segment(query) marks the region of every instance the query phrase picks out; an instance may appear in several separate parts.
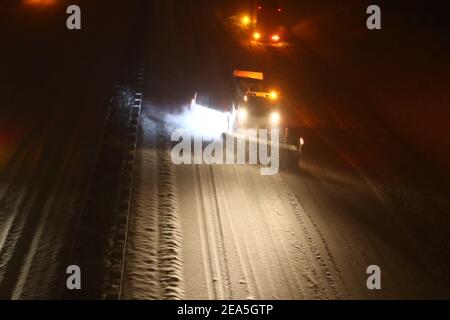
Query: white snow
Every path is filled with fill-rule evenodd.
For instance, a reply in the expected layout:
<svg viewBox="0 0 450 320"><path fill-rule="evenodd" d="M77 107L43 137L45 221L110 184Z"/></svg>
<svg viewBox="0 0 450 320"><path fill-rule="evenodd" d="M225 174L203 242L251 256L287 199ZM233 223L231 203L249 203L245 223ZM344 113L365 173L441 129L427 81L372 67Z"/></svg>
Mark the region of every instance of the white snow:
<svg viewBox="0 0 450 320"><path fill-rule="evenodd" d="M136 158L135 177L127 245L125 275L123 294L123 299L181 299L183 295L181 236L179 221L179 212L176 187L174 181L173 168L170 157L169 141L162 126L144 116L142 120L142 134Z"/></svg>

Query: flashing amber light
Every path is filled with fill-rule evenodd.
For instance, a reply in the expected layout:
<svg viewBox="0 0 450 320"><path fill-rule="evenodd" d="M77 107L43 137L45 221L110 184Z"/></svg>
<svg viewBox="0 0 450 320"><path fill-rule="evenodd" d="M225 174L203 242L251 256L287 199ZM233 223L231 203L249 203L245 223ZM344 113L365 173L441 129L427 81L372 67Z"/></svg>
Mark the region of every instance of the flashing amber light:
<svg viewBox="0 0 450 320"><path fill-rule="evenodd" d="M247 16L243 16L241 20L242 24L245 26L249 25L251 21L249 16L245 15Z"/></svg>
<svg viewBox="0 0 450 320"><path fill-rule="evenodd" d="M261 34L259 32L255 32L253 35L253 37L255 40L259 40L261 38Z"/></svg>
<svg viewBox="0 0 450 320"><path fill-rule="evenodd" d="M277 100L279 95L278 94L276 91L271 91L270 94L270 99L273 100Z"/></svg>

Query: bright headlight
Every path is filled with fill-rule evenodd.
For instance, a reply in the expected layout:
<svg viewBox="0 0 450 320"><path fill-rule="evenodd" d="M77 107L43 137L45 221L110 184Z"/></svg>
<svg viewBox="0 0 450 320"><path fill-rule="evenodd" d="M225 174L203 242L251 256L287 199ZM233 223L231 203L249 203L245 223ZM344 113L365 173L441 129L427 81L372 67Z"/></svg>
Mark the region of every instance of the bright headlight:
<svg viewBox="0 0 450 320"><path fill-rule="evenodd" d="M239 109L237 114L238 118L238 120L242 122L247 120L248 115L247 110L240 108L242 109Z"/></svg>
<svg viewBox="0 0 450 320"><path fill-rule="evenodd" d="M279 113L277 112L273 112L270 117L271 123L275 125L279 124L281 119L281 117Z"/></svg>

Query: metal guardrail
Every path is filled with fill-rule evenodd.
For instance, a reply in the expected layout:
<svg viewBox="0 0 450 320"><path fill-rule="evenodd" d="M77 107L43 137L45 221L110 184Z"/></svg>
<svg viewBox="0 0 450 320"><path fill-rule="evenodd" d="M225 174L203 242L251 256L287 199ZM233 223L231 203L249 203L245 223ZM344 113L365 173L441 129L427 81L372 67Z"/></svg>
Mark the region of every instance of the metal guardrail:
<svg viewBox="0 0 450 320"><path fill-rule="evenodd" d="M120 277L118 297L119 301L123 296L123 292L125 269L125 262L127 249L127 245L129 226L130 217L132 201L132 196L134 177L134 162L136 158L136 153L138 141L138 137L142 104L143 95L142 92L138 92L135 97L135 101L133 102L138 103L132 106L131 119L131 123L132 127L135 127L134 136L134 140L132 144L132 150L128 154L133 153L133 164L129 167L130 169L128 173L130 176L130 183L128 191L128 204L127 213L125 221L125 225L124 230L125 230L123 247L122 254ZM143 70L140 70L141 73L140 76L143 76ZM143 80L143 78L141 79L138 78L138 80ZM138 89L142 91L142 88ZM127 166L129 163L127 160Z"/></svg>
<svg viewBox="0 0 450 320"><path fill-rule="evenodd" d="M111 300L114 299L122 299L124 288L127 246L132 200L132 196L134 177L134 162L136 158L136 154L138 142L138 137L143 99L143 92L142 94L144 75L144 63L141 61L138 67L135 83L132 89L134 92L127 119L128 127L128 131L126 135L126 149L122 163L120 176L119 201L118 206L119 212L116 221L114 231L110 236L112 246L110 252L110 257L105 257L111 261L111 265L107 266L105 279L106 287L103 291L103 298Z"/></svg>

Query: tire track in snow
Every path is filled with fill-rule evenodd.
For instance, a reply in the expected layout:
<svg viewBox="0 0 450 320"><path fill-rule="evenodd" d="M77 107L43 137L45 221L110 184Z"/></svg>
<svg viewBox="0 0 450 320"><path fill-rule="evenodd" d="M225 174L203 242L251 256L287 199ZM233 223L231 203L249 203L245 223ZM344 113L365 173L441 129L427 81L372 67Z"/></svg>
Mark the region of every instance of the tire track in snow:
<svg viewBox="0 0 450 320"><path fill-rule="evenodd" d="M174 171L170 153L169 138L165 129L162 125L158 127L159 135L159 146L158 150L159 170L159 214L160 218L159 229L159 248L158 252L159 264L159 277L162 290L163 299L177 300L182 299L184 295L183 284L183 264L181 248L182 237L181 232L179 204L177 198L177 190L174 175Z"/></svg>
<svg viewBox="0 0 450 320"><path fill-rule="evenodd" d="M224 293L229 300L233 299L232 291L231 286L230 272L228 268L229 263L226 250L225 244L224 229L222 219L220 212L219 204L219 200L216 181L215 182L213 167L209 166L208 168L211 179L210 181L214 199L216 217L217 221L216 225L219 236L219 247L222 259L221 260L224 279L226 283L226 287L224 289Z"/></svg>
<svg viewBox="0 0 450 320"><path fill-rule="evenodd" d="M55 230L67 230L66 219L71 217L71 213L61 216L63 203L73 210L73 201L58 200L65 197L58 197L60 192L64 191L64 187L67 169L76 164L75 151L72 143L67 144L72 146L65 155L62 161L56 176L56 180L51 188L49 193L42 208L41 213L31 240L29 249L24 254L23 262L20 268L20 273L12 294L12 299L20 299L24 297L32 298L38 291L43 290L38 294L42 297L46 297L51 289L51 281L56 278L61 279L56 273L58 265L57 261L59 250L64 243L60 240L64 237L55 237ZM53 225L51 221L58 221L58 226Z"/></svg>
<svg viewBox="0 0 450 320"><path fill-rule="evenodd" d="M30 242L30 246L24 255L23 260L18 277L17 282L12 293L12 299L20 299L27 282L28 276L30 272L33 262L37 258L43 258L41 257L36 257L42 243L44 231L50 232L47 219L48 220L52 212L55 208L55 200L58 191L62 189L62 185L64 177L64 173L66 168L73 158L74 151L73 147L66 155L64 160L62 162L57 175L57 180L51 188L40 215L39 220L36 224L36 230L32 233L32 238ZM34 283L34 281L30 281L30 283ZM52 247L48 246L47 249Z"/></svg>
<svg viewBox="0 0 450 320"><path fill-rule="evenodd" d="M273 245L271 237L261 237L255 241L256 245L256 250L260 259L263 260L269 270L265 270L268 271L264 280L268 280L271 292L274 292L269 297L265 297L262 293L261 286L257 280L256 283L258 290L259 299L267 298L276 299L278 298L276 292L280 289L278 284L275 284L275 276L277 272L274 267L275 265L275 261L280 257L273 258L273 254L268 254L266 250L269 246ZM252 236L267 234L268 230L263 227L258 221L258 217L255 216L255 210L249 210L249 204L244 197L236 202L246 207L245 213L246 211L248 213L249 223L253 228ZM251 287L246 274L247 270L243 269L246 284L247 282L248 291L250 297L255 297L255 290ZM232 229L236 249L239 247L236 234L240 231ZM238 178L237 168L234 168L233 175L230 175L230 180L237 180ZM222 182L221 188L224 190L229 190L233 187ZM230 211L227 201L223 201L223 205L228 207L225 212L229 213ZM230 215L226 214L230 225L232 225L232 221ZM240 254L240 266L242 264L243 259ZM275 255L277 255L274 250ZM274 287L277 285L277 288Z"/></svg>
<svg viewBox="0 0 450 320"><path fill-rule="evenodd" d="M225 287L226 281L230 281L230 293L232 297L242 297L242 285L245 285L248 295L243 297L249 299L321 299L340 298L337 285L342 286L340 272L334 264L334 260L320 232L309 221L297 198L293 198L292 193L281 176L269 177L260 176L258 166L219 166L198 165L184 167L180 172L180 179L188 178L187 172L193 172L194 184L181 183L185 187L179 191L195 195L197 205L192 205L192 197L183 197L183 208L189 211L182 214L198 219L198 231L185 219L184 235L188 238L186 264L191 265L203 263L205 280L203 286L210 299L219 299ZM201 296L202 287L194 284L189 286L194 292L187 292L188 296ZM190 266L186 275L188 280L195 276L191 272L198 270ZM191 241L201 242L201 246L189 245ZM203 261L190 260L191 256L200 257ZM226 263L229 276L224 273L224 263ZM197 250L202 250L203 254L199 256ZM222 218L220 225L216 217ZM201 235L189 236L195 232ZM223 251L226 257L219 257Z"/></svg>
<svg viewBox="0 0 450 320"><path fill-rule="evenodd" d="M171 161L166 130L162 125L151 120L143 115L142 124L143 124L136 161L135 182L133 189L132 207L130 215L130 226L127 244L125 266L124 291L124 299L182 299L184 295L182 269L183 256L181 250L181 236L179 217L179 207L173 169L173 165Z"/></svg>
<svg viewBox="0 0 450 320"><path fill-rule="evenodd" d="M17 211L5 240L1 255L1 261L0 274L1 278L0 287L0 296L6 298L19 299L27 276L31 266L31 262L37 248L47 222L48 214L54 198L52 194L53 188L58 181L50 180L45 180L46 173L51 172L53 168L52 164L57 154L57 149L53 149L48 156L44 151L44 144L41 144L38 148L34 158L33 165L30 169L30 174L27 188L22 198L18 199ZM56 180L60 179L61 175L64 174L64 166L60 166ZM71 159L66 155L65 163ZM35 172L35 168L41 168L39 172ZM36 185L40 183L40 189Z"/></svg>
<svg viewBox="0 0 450 320"><path fill-rule="evenodd" d="M27 239L23 239L32 235L27 232L28 229L33 227L33 223L29 221L29 217L34 218L38 212L33 212L33 208L40 192L35 185L39 179L39 173L35 176L34 171L41 163L44 144L41 142L32 153L24 153L22 160L17 162L17 168L23 168L24 176L22 187L10 186L0 202L1 235L0 252L0 298L10 299L12 291L19 273L20 267L18 264L27 245ZM19 196L15 193L19 191Z"/></svg>
<svg viewBox="0 0 450 320"><path fill-rule="evenodd" d="M317 225L296 196L290 189L286 182L282 177L280 181L279 185L284 194L288 197L290 204L295 211L296 216L300 225L304 231L309 247L320 265L322 272L326 279L328 284L336 298L348 298L350 295L350 291L346 286L341 272L336 263L336 262L324 236ZM320 250L314 240L314 235L320 242L320 244L323 248L324 254L320 252ZM344 291L343 295L337 286L335 278L339 281ZM304 218L308 219L312 228L307 226ZM328 263L333 267L333 270L329 270Z"/></svg>
<svg viewBox="0 0 450 320"><path fill-rule="evenodd" d="M220 195L221 213L226 216L226 221L230 230L232 242L237 253L237 260L236 264L239 264L244 279L238 282L246 285L246 299L262 299L263 296L261 286L256 274L257 269L252 260L251 254L252 250L249 250L248 240L245 236L249 227L253 225L252 223L248 224L243 228L244 224L240 223L236 223L236 213L240 215L240 211L233 207L236 204L245 209L242 215L243 220L250 211L249 205L244 197L238 198L244 194L239 190L237 197L231 196L232 191L234 186L227 185L231 181L237 171L228 172L223 170L229 167L219 166L211 166L210 170L221 179L214 178L213 181ZM257 252L261 253L259 242L256 242ZM224 174L228 177L225 180L222 178ZM229 197L233 199L231 203Z"/></svg>
<svg viewBox="0 0 450 320"><path fill-rule="evenodd" d="M159 239L158 202L157 192L158 188L158 159L156 141L156 133L150 134L151 127L148 120L144 118L143 121L144 131L140 131L139 143L136 155L134 183L127 244L125 264L124 297L131 299L158 299L161 295L158 271L158 243Z"/></svg>
<svg viewBox="0 0 450 320"><path fill-rule="evenodd" d="M21 148L17 148L17 153L11 159L11 163L8 163L6 174L2 177L7 183L3 188L0 197L0 251L1 253L5 241L13 221L18 213L17 213L19 204L23 201L24 194L26 190L23 186L28 184L31 179L32 169L26 162L31 163L36 161L28 161L31 159L37 159L37 154L33 155L24 151L30 145L25 141ZM18 184L22 181L22 187ZM13 162L12 159L16 159Z"/></svg>
<svg viewBox="0 0 450 320"><path fill-rule="evenodd" d="M241 185L250 190L255 190L258 199L255 203L259 210L252 210L259 213L260 223L267 231L266 235L270 236L270 242L276 254L277 262L290 293L290 298L304 298L307 292L299 279L293 266L292 260L290 255L286 249L285 239L276 226L280 223L279 219L273 219L273 214L279 210L280 202L273 197L276 192L276 184L271 183L269 188L266 187L266 182L269 177L262 177L257 173L258 178L255 177L255 168L240 169L237 178ZM288 214L284 212L278 214ZM281 255L279 251L283 251Z"/></svg>
<svg viewBox="0 0 450 320"><path fill-rule="evenodd" d="M200 213L197 214L198 227L200 232L200 247L202 248L203 264L204 272L206 279L206 287L208 299L213 299L217 296L214 284L213 285L214 271L210 270L215 266L210 253L212 249L209 248L208 229L205 223L204 212L205 212L203 196L203 191L196 188L194 189L195 197L200 205ZM196 182L196 185L200 185L200 180L201 180L199 172L197 168L194 178Z"/></svg>
<svg viewBox="0 0 450 320"><path fill-rule="evenodd" d="M223 231L217 194L213 178L213 174L209 167L205 166L196 166L197 182L200 189L199 196L200 197L201 209L199 214L201 229L203 233L202 240L203 240L202 247L206 249L205 253L207 257L208 265L206 276L208 280L209 292L213 291L214 293L210 298L223 300L224 299L232 299L231 287L227 256L224 240Z"/></svg>

